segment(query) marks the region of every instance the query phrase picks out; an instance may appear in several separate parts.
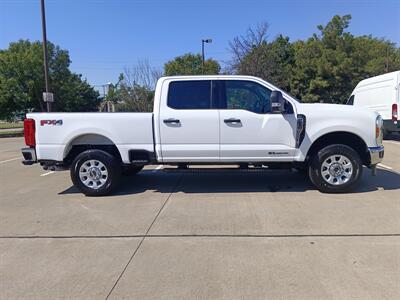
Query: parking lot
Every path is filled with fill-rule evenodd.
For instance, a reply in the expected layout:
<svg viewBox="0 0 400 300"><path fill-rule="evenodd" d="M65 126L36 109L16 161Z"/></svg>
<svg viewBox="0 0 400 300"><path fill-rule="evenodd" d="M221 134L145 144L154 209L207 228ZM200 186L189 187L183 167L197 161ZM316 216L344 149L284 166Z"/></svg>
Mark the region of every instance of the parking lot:
<svg viewBox="0 0 400 300"><path fill-rule="evenodd" d="M317 299L400 299L400 143L398 139L385 141L385 158L376 177L372 177L368 169L364 170L362 183L354 193L334 195L321 193L314 189L302 173L285 170L276 171L166 172L159 166L150 166L134 177L126 177L116 195L97 198L85 197L72 186L68 172L50 172L42 170L38 165L26 166L21 165L19 148L23 146L23 138L0 139L0 299L44 299L67 298L92 299Z"/></svg>

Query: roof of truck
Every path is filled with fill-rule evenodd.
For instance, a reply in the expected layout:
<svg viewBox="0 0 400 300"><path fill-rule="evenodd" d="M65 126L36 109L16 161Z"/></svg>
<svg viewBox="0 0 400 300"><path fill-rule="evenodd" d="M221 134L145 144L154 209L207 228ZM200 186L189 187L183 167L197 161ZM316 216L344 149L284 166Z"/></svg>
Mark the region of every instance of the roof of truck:
<svg viewBox="0 0 400 300"><path fill-rule="evenodd" d="M242 79L246 78L251 79L255 79L262 80L261 78L253 76L243 75L177 75L173 76L166 76L159 78L162 79L191 79L195 78L202 79L230 79L228 78L237 79Z"/></svg>
<svg viewBox="0 0 400 300"><path fill-rule="evenodd" d="M255 81L261 83L261 82L269 88L269 89L281 91L284 95L294 100L295 101L300 102L300 100L296 99L297 98L293 96L276 86L266 80L263 79L258 77L245 75L179 75L177 76L167 76L159 78L160 83L167 80L171 79L176 80L176 79L181 80L194 80L192 79L216 80L220 79L221 80L227 80L231 79L236 80L248 80Z"/></svg>

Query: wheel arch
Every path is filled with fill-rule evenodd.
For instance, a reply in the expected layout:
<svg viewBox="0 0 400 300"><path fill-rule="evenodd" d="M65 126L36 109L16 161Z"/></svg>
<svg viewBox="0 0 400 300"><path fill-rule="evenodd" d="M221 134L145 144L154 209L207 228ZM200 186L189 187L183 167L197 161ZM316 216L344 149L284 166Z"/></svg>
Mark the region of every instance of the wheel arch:
<svg viewBox="0 0 400 300"><path fill-rule="evenodd" d="M370 157L367 145L363 139L358 135L350 132L342 131L333 132L327 133L321 136L313 142L307 152L306 161L309 161L310 157L312 157L317 152L323 148L330 145L335 144L343 144L348 146L355 150L359 154L363 164L368 166L370 163Z"/></svg>
<svg viewBox="0 0 400 300"><path fill-rule="evenodd" d="M109 138L101 134L93 133L85 133L74 137L70 141L66 146L64 150L63 157L63 161L66 166L69 166L76 156L85 151L91 149L98 149L109 153L114 156L120 161L122 162L121 154L115 143Z"/></svg>

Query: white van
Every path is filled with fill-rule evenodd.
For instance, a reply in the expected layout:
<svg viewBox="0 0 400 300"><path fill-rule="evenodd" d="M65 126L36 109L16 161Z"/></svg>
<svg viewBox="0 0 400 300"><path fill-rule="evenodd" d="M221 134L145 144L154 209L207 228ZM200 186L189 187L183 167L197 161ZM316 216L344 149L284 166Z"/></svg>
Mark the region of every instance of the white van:
<svg viewBox="0 0 400 300"><path fill-rule="evenodd" d="M365 107L377 112L381 115L384 121L384 132L387 134L394 132L400 132L400 123L398 119L398 113L400 105L400 71L393 72L373 77L360 81L353 91L347 103L347 104L361 107Z"/></svg>

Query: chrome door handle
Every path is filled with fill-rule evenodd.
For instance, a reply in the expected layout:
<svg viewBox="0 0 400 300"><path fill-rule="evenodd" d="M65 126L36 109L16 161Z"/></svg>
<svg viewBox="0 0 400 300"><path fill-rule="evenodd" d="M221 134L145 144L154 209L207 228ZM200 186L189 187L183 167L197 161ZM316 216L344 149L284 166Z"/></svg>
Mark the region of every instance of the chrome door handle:
<svg viewBox="0 0 400 300"><path fill-rule="evenodd" d="M229 124L234 124L241 123L241 120L236 118L231 118L227 119L224 119L224 123Z"/></svg>
<svg viewBox="0 0 400 300"><path fill-rule="evenodd" d="M162 121L166 124L179 124L180 122L180 120L179 119L169 118L170 119L165 119Z"/></svg>

